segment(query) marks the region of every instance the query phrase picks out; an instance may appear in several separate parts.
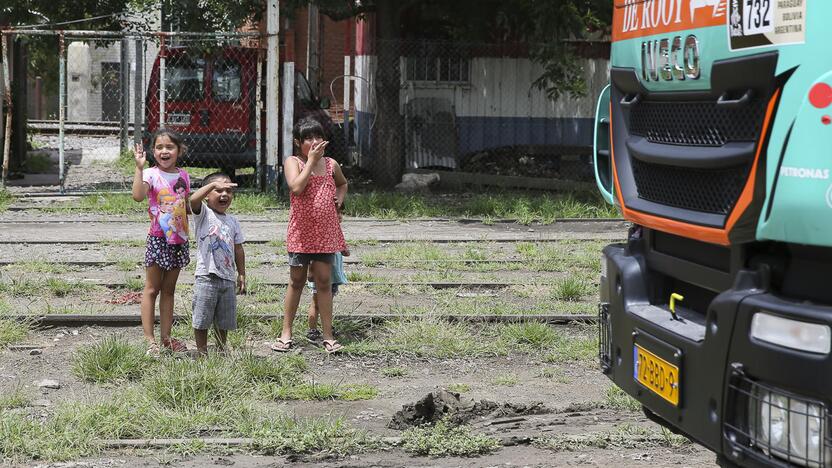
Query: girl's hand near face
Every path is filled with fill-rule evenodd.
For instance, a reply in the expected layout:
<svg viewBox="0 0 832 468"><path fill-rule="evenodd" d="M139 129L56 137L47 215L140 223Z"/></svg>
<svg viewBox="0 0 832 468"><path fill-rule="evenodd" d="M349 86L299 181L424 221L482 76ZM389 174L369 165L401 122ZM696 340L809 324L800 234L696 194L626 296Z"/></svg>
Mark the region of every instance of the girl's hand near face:
<svg viewBox="0 0 832 468"><path fill-rule="evenodd" d="M324 156L325 149L329 142L327 141L318 141L320 142L313 143L307 156L310 162L314 163L320 160Z"/></svg>
<svg viewBox="0 0 832 468"><path fill-rule="evenodd" d="M142 144L135 144L134 155L136 167L140 170L143 169L146 162L146 157L144 149Z"/></svg>

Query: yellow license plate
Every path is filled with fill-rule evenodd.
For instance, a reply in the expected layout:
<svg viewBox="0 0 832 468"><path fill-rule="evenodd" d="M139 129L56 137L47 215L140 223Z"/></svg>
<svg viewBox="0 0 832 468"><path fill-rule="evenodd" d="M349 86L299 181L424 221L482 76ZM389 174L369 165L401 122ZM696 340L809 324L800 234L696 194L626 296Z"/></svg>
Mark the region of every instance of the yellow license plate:
<svg viewBox="0 0 832 468"><path fill-rule="evenodd" d="M678 367L659 357L637 344L634 344L634 378L644 386L674 405L678 406L679 402L679 390L680 376Z"/></svg>

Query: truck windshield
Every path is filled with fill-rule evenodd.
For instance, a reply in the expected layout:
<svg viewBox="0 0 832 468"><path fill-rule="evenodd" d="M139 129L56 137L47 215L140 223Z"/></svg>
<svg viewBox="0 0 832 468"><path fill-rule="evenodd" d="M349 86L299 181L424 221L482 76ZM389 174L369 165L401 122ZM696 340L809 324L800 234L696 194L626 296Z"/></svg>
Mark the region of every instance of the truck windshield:
<svg viewBox="0 0 832 468"><path fill-rule="evenodd" d="M227 102L232 101L238 101L241 97L241 83L242 79L241 66L237 61L231 59L221 58L214 63L212 81L212 92L214 100Z"/></svg>
<svg viewBox="0 0 832 468"><path fill-rule="evenodd" d="M167 65L168 75L166 90L167 94L167 99L171 101L196 101L203 99L204 89L204 81L205 59L194 59L187 57L172 57Z"/></svg>

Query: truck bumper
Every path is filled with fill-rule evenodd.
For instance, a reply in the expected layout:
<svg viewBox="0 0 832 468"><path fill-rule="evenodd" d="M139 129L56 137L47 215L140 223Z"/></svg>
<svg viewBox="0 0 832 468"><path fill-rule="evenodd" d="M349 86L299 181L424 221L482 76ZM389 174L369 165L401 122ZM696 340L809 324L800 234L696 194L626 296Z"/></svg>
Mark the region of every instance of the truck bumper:
<svg viewBox="0 0 832 468"><path fill-rule="evenodd" d="M639 249L620 245L608 245L603 251L599 314L599 355L602 371L618 386L641 403L651 418L716 452L720 458L738 466L832 466L832 443L829 410L832 393L832 362L829 355L794 350L764 342L750 336L752 317L761 310L793 320L832 325L832 307L783 299L765 290L765 271L740 270L736 275L732 287L716 295L703 311L676 306L677 319L670 312L667 299L658 301L646 255ZM638 350L646 350L675 370L676 398L668 398L639 381L637 372Z"/></svg>

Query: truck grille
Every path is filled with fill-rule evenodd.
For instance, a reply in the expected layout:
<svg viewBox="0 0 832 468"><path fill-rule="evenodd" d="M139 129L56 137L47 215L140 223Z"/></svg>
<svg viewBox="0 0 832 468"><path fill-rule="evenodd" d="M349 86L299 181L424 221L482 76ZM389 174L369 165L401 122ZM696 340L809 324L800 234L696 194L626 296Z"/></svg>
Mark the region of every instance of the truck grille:
<svg viewBox="0 0 832 468"><path fill-rule="evenodd" d="M764 100L757 97L747 104L739 107L731 108L717 105L715 101L683 102L670 102L644 101L635 105L630 114L630 133L641 136L652 142L657 143L693 146L720 146L731 141L752 141L756 140L765 111Z"/></svg>
<svg viewBox="0 0 832 468"><path fill-rule="evenodd" d="M656 203L696 211L725 215L729 214L741 191L746 182L750 165L745 165L727 168L708 170L687 168L648 163L632 158L632 167L639 198Z"/></svg>

